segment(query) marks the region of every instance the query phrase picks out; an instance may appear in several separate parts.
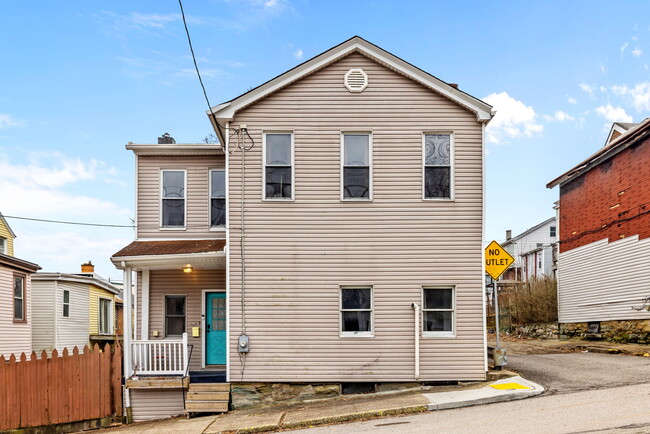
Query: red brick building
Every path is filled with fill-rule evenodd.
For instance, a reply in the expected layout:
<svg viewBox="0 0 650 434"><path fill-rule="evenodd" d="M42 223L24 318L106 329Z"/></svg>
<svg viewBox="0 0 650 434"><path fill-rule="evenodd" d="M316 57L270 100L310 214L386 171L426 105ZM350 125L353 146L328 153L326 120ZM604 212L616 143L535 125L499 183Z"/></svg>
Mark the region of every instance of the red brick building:
<svg viewBox="0 0 650 434"><path fill-rule="evenodd" d="M650 117L639 124L615 123L604 147L594 154L548 184L547 188L560 187L558 219L559 233L558 285L559 319L560 323L573 323L639 319L650 319L646 298L650 297Z"/></svg>

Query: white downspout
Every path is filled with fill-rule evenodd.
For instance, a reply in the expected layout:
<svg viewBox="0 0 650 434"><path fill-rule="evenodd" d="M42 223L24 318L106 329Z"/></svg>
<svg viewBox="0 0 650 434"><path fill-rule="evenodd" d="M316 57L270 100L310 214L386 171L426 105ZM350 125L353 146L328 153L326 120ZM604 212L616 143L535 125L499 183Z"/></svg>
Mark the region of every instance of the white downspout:
<svg viewBox="0 0 650 434"><path fill-rule="evenodd" d="M132 374L132 359L131 355L132 337L132 285L131 268L126 266L123 260L121 266L124 271L123 278L124 310L124 334L123 341L124 345L123 350L123 368L125 379L129 379ZM125 387L124 392L124 403L127 423L131 423L132 419L130 397L130 389Z"/></svg>
<svg viewBox="0 0 650 434"><path fill-rule="evenodd" d="M412 307L414 311L414 326L415 348L415 372L414 374L415 380L419 380L420 376L420 351L419 347L420 339L419 341L420 308L416 303L412 303Z"/></svg>

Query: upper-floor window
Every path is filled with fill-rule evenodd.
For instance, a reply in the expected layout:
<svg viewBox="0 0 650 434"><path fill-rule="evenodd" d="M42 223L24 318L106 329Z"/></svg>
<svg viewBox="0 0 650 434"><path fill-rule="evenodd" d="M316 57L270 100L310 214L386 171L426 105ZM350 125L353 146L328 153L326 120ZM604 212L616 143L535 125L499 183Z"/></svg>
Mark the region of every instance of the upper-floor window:
<svg viewBox="0 0 650 434"><path fill-rule="evenodd" d="M226 191L225 170L221 169L210 171L210 223L211 227L225 226L226 222Z"/></svg>
<svg viewBox="0 0 650 434"><path fill-rule="evenodd" d="M371 134L355 134L347 133L343 134L342 167L342 199L370 200L372 198L371 183Z"/></svg>
<svg viewBox="0 0 650 434"><path fill-rule="evenodd" d="M452 138L451 134L424 134L424 156L423 160L424 168L424 177L423 186L424 199L452 199Z"/></svg>
<svg viewBox="0 0 650 434"><path fill-rule="evenodd" d="M7 254L7 242L6 238L2 237L0 237L0 254Z"/></svg>
<svg viewBox="0 0 650 434"><path fill-rule="evenodd" d="M99 308L98 327L99 334L106 334L110 335L113 331L112 314L112 300L104 298L99 298L99 302L98 304Z"/></svg>
<svg viewBox="0 0 650 434"><path fill-rule="evenodd" d="M14 274L13 279L13 300L14 314L13 316L14 322L22 322L26 321L26 308L25 285L25 276L23 275Z"/></svg>
<svg viewBox="0 0 650 434"><path fill-rule="evenodd" d="M556 226L550 226L550 237L556 237Z"/></svg>
<svg viewBox="0 0 650 434"><path fill-rule="evenodd" d="M65 317L70 317L70 291L68 290L63 290L63 302L62 306L63 306L62 316Z"/></svg>
<svg viewBox="0 0 650 434"><path fill-rule="evenodd" d="M292 134L288 133L266 133L264 136L264 199L293 199L293 145Z"/></svg>
<svg viewBox="0 0 650 434"><path fill-rule="evenodd" d="M183 170L163 170L161 175L162 179L161 186L161 213L162 227L185 227L185 205L186 183L186 172Z"/></svg>

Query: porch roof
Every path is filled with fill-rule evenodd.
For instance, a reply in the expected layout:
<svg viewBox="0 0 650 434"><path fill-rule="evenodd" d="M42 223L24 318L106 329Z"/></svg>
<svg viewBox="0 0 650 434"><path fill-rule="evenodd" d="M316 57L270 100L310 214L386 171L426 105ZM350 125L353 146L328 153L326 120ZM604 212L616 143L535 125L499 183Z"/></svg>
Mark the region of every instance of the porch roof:
<svg viewBox="0 0 650 434"><path fill-rule="evenodd" d="M163 269L181 267L188 265L198 269L206 269L225 268L225 253L226 239L205 239L203 240L178 240L156 241L134 241L113 255L110 259L117 268L131 267L135 270L150 269Z"/></svg>

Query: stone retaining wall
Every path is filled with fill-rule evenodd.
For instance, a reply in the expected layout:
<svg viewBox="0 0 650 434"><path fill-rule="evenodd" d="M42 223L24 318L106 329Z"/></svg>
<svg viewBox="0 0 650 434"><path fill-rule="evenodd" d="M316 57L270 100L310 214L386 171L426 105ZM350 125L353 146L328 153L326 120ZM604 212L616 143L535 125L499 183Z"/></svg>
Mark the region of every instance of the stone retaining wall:
<svg viewBox="0 0 650 434"><path fill-rule="evenodd" d="M597 333L590 333L588 323L566 323L560 324L560 339L567 339L575 337L590 340L604 340L612 342L629 343L650 344L650 320L627 320L623 321L606 321L600 322L600 331Z"/></svg>
<svg viewBox="0 0 650 434"><path fill-rule="evenodd" d="M557 323L553 323L551 324L535 324L524 326L516 326L512 328L511 334L520 337L527 337L537 339L559 339L559 332Z"/></svg>

